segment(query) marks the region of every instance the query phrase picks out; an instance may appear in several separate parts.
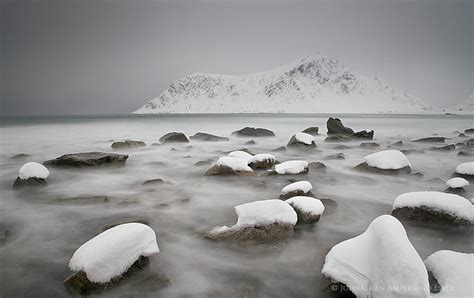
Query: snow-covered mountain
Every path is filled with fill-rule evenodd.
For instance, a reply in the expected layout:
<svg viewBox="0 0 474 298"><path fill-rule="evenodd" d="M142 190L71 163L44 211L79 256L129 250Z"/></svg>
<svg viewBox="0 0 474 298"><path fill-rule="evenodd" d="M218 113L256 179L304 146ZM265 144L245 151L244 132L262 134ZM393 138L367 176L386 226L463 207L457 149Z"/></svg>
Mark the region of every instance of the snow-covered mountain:
<svg viewBox="0 0 474 298"><path fill-rule="evenodd" d="M294 62L265 72L243 75L224 75L200 73L195 73L171 82L170 87L158 97L153 99L133 113L138 114L173 113L324 113L337 112L341 113L418 112L430 110L429 105L417 97L397 89L388 86L377 78L359 74L348 69L336 60L316 54L301 58Z"/></svg>
<svg viewBox="0 0 474 298"><path fill-rule="evenodd" d="M447 112L459 114L474 114L474 93L473 93L465 100L459 104L444 110Z"/></svg>

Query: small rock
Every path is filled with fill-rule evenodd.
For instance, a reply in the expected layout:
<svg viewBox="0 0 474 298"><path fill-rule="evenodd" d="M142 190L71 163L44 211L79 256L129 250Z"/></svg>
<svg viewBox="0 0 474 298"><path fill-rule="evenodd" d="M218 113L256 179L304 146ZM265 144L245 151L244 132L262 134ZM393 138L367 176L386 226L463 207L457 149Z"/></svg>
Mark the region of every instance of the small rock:
<svg viewBox="0 0 474 298"><path fill-rule="evenodd" d="M431 147L430 150L437 151L450 151L455 150L455 145L453 144L449 144L451 145L447 145L439 147Z"/></svg>
<svg viewBox="0 0 474 298"><path fill-rule="evenodd" d="M356 132L350 136L353 138L359 138L368 139L372 140L374 135L374 131L373 130L367 131L369 130L361 130L363 131Z"/></svg>
<svg viewBox="0 0 474 298"><path fill-rule="evenodd" d="M159 178L156 178L158 179L153 179L145 181L142 185L144 186L159 185L166 184L169 182L165 182L163 179Z"/></svg>
<svg viewBox="0 0 474 298"><path fill-rule="evenodd" d="M108 153L96 152L88 152L84 153L69 154L63 155L55 159L45 161L43 164L48 166L59 167L88 167L111 166L123 166L128 158L128 155Z"/></svg>
<svg viewBox="0 0 474 298"><path fill-rule="evenodd" d="M351 138L347 136L343 135L330 135L325 138L324 142L347 142L351 141Z"/></svg>
<svg viewBox="0 0 474 298"><path fill-rule="evenodd" d="M425 152L424 150L418 149L405 149L400 151L402 152L402 153L406 155L414 153L419 153L424 154Z"/></svg>
<svg viewBox="0 0 474 298"><path fill-rule="evenodd" d="M446 139L445 137L424 137L426 138L422 138L414 140L412 141L414 142L422 142L439 143L444 143Z"/></svg>
<svg viewBox="0 0 474 298"><path fill-rule="evenodd" d="M462 133L459 133L458 136L459 138L463 138L467 137L466 134Z"/></svg>
<svg viewBox="0 0 474 298"><path fill-rule="evenodd" d="M459 151L457 155L460 156L473 156L474 154L471 152L466 150L463 150Z"/></svg>
<svg viewBox="0 0 474 298"><path fill-rule="evenodd" d="M232 136L233 135L241 137L266 137L275 136L274 132L270 130L262 128L246 127L239 130L232 132Z"/></svg>
<svg viewBox="0 0 474 298"><path fill-rule="evenodd" d="M440 178L436 177L434 178L428 179L427 182L434 184L445 184L445 181Z"/></svg>
<svg viewBox="0 0 474 298"><path fill-rule="evenodd" d="M378 143L374 142L362 142L360 145L361 148L369 149L373 149L378 148L381 146Z"/></svg>
<svg viewBox="0 0 474 298"><path fill-rule="evenodd" d="M344 126L342 122L339 118L334 118L330 117L327 121L327 133L330 134L335 134L350 135L354 134L354 132L351 128L347 127Z"/></svg>
<svg viewBox="0 0 474 298"><path fill-rule="evenodd" d="M17 154L11 157L11 159L22 159L29 158L32 156L28 154L19 153L21 154Z"/></svg>
<svg viewBox="0 0 474 298"><path fill-rule="evenodd" d="M107 196L81 196L79 197L74 197L66 198L54 199L50 201L51 203L56 204L78 205L84 205L99 204L108 203L111 199Z"/></svg>
<svg viewBox="0 0 474 298"><path fill-rule="evenodd" d="M121 149L132 148L145 147L146 145L145 143L141 141L129 140L125 140L123 141L119 141L112 143L111 147L114 149Z"/></svg>
<svg viewBox="0 0 474 298"><path fill-rule="evenodd" d="M323 158L323 160L343 160L345 159L345 155L342 153L335 153L337 154L329 155Z"/></svg>
<svg viewBox="0 0 474 298"><path fill-rule="evenodd" d="M246 145L254 145L257 143L253 140L250 140L244 143Z"/></svg>
<svg viewBox="0 0 474 298"><path fill-rule="evenodd" d="M351 149L351 148L350 146L342 145L338 145L334 147L333 148L333 149L338 150L342 150Z"/></svg>
<svg viewBox="0 0 474 298"><path fill-rule="evenodd" d="M204 160L196 162L194 165L197 166L204 166L211 165L213 160L209 159L208 160Z"/></svg>
<svg viewBox="0 0 474 298"><path fill-rule="evenodd" d="M284 146L280 147L279 147L272 150L272 152L282 152L286 151L286 147L282 147Z"/></svg>
<svg viewBox="0 0 474 298"><path fill-rule="evenodd" d="M222 137L206 133L198 132L192 136L190 136L190 139L194 140L214 142L219 141L229 141L229 138L225 137Z"/></svg>
<svg viewBox="0 0 474 298"><path fill-rule="evenodd" d="M309 134L314 136L319 134L319 127L310 127L305 129L301 132Z"/></svg>
<svg viewBox="0 0 474 298"><path fill-rule="evenodd" d="M141 290L150 291L154 292L155 291L162 289L171 285L171 281L170 280L167 276L160 274L153 274L148 276L143 279L139 280L133 284L133 285Z"/></svg>
<svg viewBox="0 0 474 298"><path fill-rule="evenodd" d="M161 144L172 143L189 143L189 139L183 133L179 132L173 132L166 134L159 139L159 140Z"/></svg>
<svg viewBox="0 0 474 298"><path fill-rule="evenodd" d="M308 164L309 169L311 169L311 171L322 173L326 173L327 172L327 168L325 164L321 162L312 162Z"/></svg>
<svg viewBox="0 0 474 298"><path fill-rule="evenodd" d="M394 147L399 147L403 146L403 142L400 140L396 142L391 144L392 145L388 145Z"/></svg>

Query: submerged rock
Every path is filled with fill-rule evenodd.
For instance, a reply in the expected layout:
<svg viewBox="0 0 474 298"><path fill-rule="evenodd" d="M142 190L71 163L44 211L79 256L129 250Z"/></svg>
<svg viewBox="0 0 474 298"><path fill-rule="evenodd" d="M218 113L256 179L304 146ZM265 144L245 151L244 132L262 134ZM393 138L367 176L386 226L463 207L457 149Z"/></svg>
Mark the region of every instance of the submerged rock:
<svg viewBox="0 0 474 298"><path fill-rule="evenodd" d="M324 142L350 142L351 140L351 138L347 136L343 135L328 135L324 140Z"/></svg>
<svg viewBox="0 0 474 298"><path fill-rule="evenodd" d="M11 157L10 159L22 159L29 158L32 156L28 154L19 153L21 154L17 154Z"/></svg>
<svg viewBox="0 0 474 298"><path fill-rule="evenodd" d="M446 139L445 137L439 137L433 136L435 137L427 137L414 140L412 141L415 142L422 142L439 143L444 143Z"/></svg>
<svg viewBox="0 0 474 298"><path fill-rule="evenodd" d="M430 150L437 151L450 151L455 150L455 145L453 144L449 144L451 145L447 145L439 147L431 147Z"/></svg>
<svg viewBox="0 0 474 298"><path fill-rule="evenodd" d="M243 137L266 137L275 136L274 132L270 130L263 128L246 127L239 130L232 132L232 135Z"/></svg>
<svg viewBox="0 0 474 298"><path fill-rule="evenodd" d="M128 158L128 155L120 154L107 153L97 152L88 152L84 153L66 154L61 156L55 159L45 161L43 164L48 166L59 167L88 167L111 166L123 166Z"/></svg>
<svg viewBox="0 0 474 298"><path fill-rule="evenodd" d="M212 142L221 141L229 141L229 138L225 137L222 137L206 133L198 132L192 136L190 136L190 139L200 140L201 141L208 141Z"/></svg>
<svg viewBox="0 0 474 298"><path fill-rule="evenodd" d="M22 166L19 170L19 174L13 184L13 189L26 188L32 188L40 186L47 186L46 178L49 176L49 172L47 168L41 164L34 162L28 162Z"/></svg>
<svg viewBox="0 0 474 298"><path fill-rule="evenodd" d="M342 122L339 118L334 118L330 117L327 121L327 133L330 134L352 135L354 132L351 128L347 127L344 126Z"/></svg>
<svg viewBox="0 0 474 298"><path fill-rule="evenodd" d="M136 218L138 219L132 219L114 223L105 225L101 230L100 232L103 232L110 229L123 224L134 223L138 223L143 224L149 226L150 224L148 220L146 219L140 218Z"/></svg>
<svg viewBox="0 0 474 298"><path fill-rule="evenodd" d="M326 173L327 171L327 167L324 163L320 162L312 162L308 165L312 172L313 171L319 173Z"/></svg>
<svg viewBox="0 0 474 298"><path fill-rule="evenodd" d="M319 127L310 127L305 129L301 132L305 133L315 136L315 135L319 135Z"/></svg>
<svg viewBox="0 0 474 298"><path fill-rule="evenodd" d="M323 160L343 160L345 159L345 155L342 153L335 153L337 154L329 155L323 158Z"/></svg>
<svg viewBox="0 0 474 298"><path fill-rule="evenodd" d="M145 143L141 141L129 140L126 140L122 141L118 141L111 144L111 147L114 149L121 149L132 148L145 147L146 145Z"/></svg>
<svg viewBox="0 0 474 298"><path fill-rule="evenodd" d="M255 140L250 140L244 143L246 145L255 145L256 144Z"/></svg>
<svg viewBox="0 0 474 298"><path fill-rule="evenodd" d="M155 178L157 179L151 179L144 182L143 183L142 185L145 186L149 186L158 185L167 184L169 183L160 178Z"/></svg>
<svg viewBox="0 0 474 298"><path fill-rule="evenodd" d="M209 160L204 160L196 162L194 165L197 166L204 166L211 165L213 161L212 159L207 159Z"/></svg>
<svg viewBox="0 0 474 298"><path fill-rule="evenodd" d="M189 143L189 139L186 136L186 135L180 132L172 132L162 136L159 140L161 144L172 143Z"/></svg>
<svg viewBox="0 0 474 298"><path fill-rule="evenodd" d="M411 165L408 159L402 152L395 150L384 150L364 157L365 162L358 165L353 168L354 170L377 173L380 174L387 174L391 175L398 174L411 174Z"/></svg>
<svg viewBox="0 0 474 298"><path fill-rule="evenodd" d="M287 147L310 148L315 148L316 146L314 138L312 135L305 133L297 133L291 137L287 145Z"/></svg>
<svg viewBox="0 0 474 298"><path fill-rule="evenodd" d="M84 196L74 197L55 199L51 200L50 202L54 204L58 204L77 205L85 205L100 204L107 203L110 201L110 197L102 195L97 195L99 196Z"/></svg>
<svg viewBox="0 0 474 298"><path fill-rule="evenodd" d="M380 147L380 144L379 144L375 142L362 142L360 145L361 148L370 149L375 149Z"/></svg>
<svg viewBox="0 0 474 298"><path fill-rule="evenodd" d="M364 130L356 132L350 136L353 138L361 139L368 139L372 140L374 135L374 131L373 130L367 131L369 130Z"/></svg>
<svg viewBox="0 0 474 298"><path fill-rule="evenodd" d="M395 147L402 147L403 145L403 144L402 140L400 140L398 141L393 143L388 146Z"/></svg>
<svg viewBox="0 0 474 298"><path fill-rule="evenodd" d="M281 146L283 147L279 147L272 150L272 152L283 152L287 151L286 148L287 147Z"/></svg>

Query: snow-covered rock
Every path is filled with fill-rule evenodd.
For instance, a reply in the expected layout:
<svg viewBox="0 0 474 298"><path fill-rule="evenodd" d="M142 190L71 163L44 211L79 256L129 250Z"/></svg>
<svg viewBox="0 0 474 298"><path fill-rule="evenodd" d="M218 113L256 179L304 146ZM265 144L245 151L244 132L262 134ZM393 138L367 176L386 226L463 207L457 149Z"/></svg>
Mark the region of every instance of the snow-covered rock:
<svg viewBox="0 0 474 298"><path fill-rule="evenodd" d="M312 223L317 222L324 211L324 206L320 200L316 198L305 196L296 196L284 201L293 207L297 214L298 218L298 223Z"/></svg>
<svg viewBox="0 0 474 298"><path fill-rule="evenodd" d="M275 171L277 174L284 175L289 175L304 174L308 172L308 163L307 161L297 160L291 160L293 161L288 161L275 165Z"/></svg>
<svg viewBox="0 0 474 298"><path fill-rule="evenodd" d="M231 157L242 158L248 160L249 160L254 156L244 151L233 151L229 153L228 154L227 156Z"/></svg>
<svg viewBox="0 0 474 298"><path fill-rule="evenodd" d="M39 186L43 186L47 185L46 179L50 174L48 169L43 165L39 163L35 162L28 162L22 166L19 170L19 174L13 185L14 188L30 187Z"/></svg>
<svg viewBox="0 0 474 298"><path fill-rule="evenodd" d="M411 192L400 195L394 200L392 212L394 216L418 220L433 221L444 223L470 225L474 220L474 212L473 205L466 199L458 195L434 191L426 191L422 192Z"/></svg>
<svg viewBox="0 0 474 298"><path fill-rule="evenodd" d="M296 146L311 147L316 147L314 136L310 134L302 132L299 132L292 136L289 141L287 145L288 146L292 147Z"/></svg>
<svg viewBox="0 0 474 298"><path fill-rule="evenodd" d="M401 152L397 150L384 150L368 155L364 157L365 162L362 163L356 166L354 169L358 170L375 172L379 173L388 174L402 174L411 173L411 166L410 162L406 156Z"/></svg>
<svg viewBox="0 0 474 298"><path fill-rule="evenodd" d="M209 169L206 173L206 175L233 175L246 176L250 176L255 174L253 170L248 165L248 159L239 157L225 156L219 158L215 165Z"/></svg>
<svg viewBox="0 0 474 298"><path fill-rule="evenodd" d="M382 215L373 220L366 231L361 235L342 242L334 246L327 255L322 271L323 276L329 280L329 288L338 292L337 282L345 285L358 297L381 297L385 298L394 297L429 297L428 275L423 262L408 238L405 229L397 219L389 215Z"/></svg>
<svg viewBox="0 0 474 298"><path fill-rule="evenodd" d="M253 239L263 240L285 236L293 232L293 227L297 222L297 215L293 208L285 202L280 200L264 200L262 201L256 201L236 206L235 211L238 217L237 223L231 227L223 226L214 228L208 233L207 237L214 240L255 240Z"/></svg>
<svg viewBox="0 0 474 298"><path fill-rule="evenodd" d="M86 274L88 280L97 283L107 283L112 279L120 276L126 272L141 256L147 257L158 253L159 251L155 233L149 226L138 223L129 223L120 225L105 231L88 241L76 250L69 263L69 268L73 271L77 272L82 271Z"/></svg>
<svg viewBox="0 0 474 298"><path fill-rule="evenodd" d="M420 99L407 93L390 87L375 77L361 75L346 68L336 60L316 54L303 57L287 65L279 67L269 71L245 75L225 75L201 73L195 73L173 81L167 90L134 112L138 114L173 113L220 113L273 112L320 113L324 112L353 113L397 112L418 112L430 109L429 105Z"/></svg>
<svg viewBox="0 0 474 298"><path fill-rule="evenodd" d="M466 179L458 177L457 177L449 179L446 183L446 185L451 188L462 188L469 185L469 183Z"/></svg>
<svg viewBox="0 0 474 298"><path fill-rule="evenodd" d="M264 154L257 154L248 159L248 163L251 168L256 169L265 169L273 167L276 161L276 159L274 155L270 154L262 153Z"/></svg>
<svg viewBox="0 0 474 298"><path fill-rule="evenodd" d="M463 253L446 250L442 250L434 253L425 260L426 269L431 272L438 282L441 287L441 291L439 293L432 295L435 297L473 297L474 291L474 276L473 272L474 254L470 253Z"/></svg>
<svg viewBox="0 0 474 298"><path fill-rule="evenodd" d="M455 170L454 176L456 176L468 179L469 180L473 180L474 178L474 162L466 162L458 165Z"/></svg>
<svg viewBox="0 0 474 298"><path fill-rule="evenodd" d="M281 191L280 199L287 199L296 196L306 196L311 195L311 191L313 188L312 184L308 181L299 181L290 184L284 187Z"/></svg>

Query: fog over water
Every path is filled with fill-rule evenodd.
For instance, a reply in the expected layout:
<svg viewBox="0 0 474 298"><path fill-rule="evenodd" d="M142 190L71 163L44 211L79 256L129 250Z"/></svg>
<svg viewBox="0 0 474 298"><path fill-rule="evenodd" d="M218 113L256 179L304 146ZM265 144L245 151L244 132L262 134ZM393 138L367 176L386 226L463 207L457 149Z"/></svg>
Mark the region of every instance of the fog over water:
<svg viewBox="0 0 474 298"><path fill-rule="evenodd" d="M429 151L407 155L415 172L422 172L425 177L377 175L355 172L350 169L361 162L363 157L376 151L359 147L360 141L341 143L351 148L335 149L338 143L324 143L327 115L178 115L149 117L123 116L119 117L31 118L2 119L0 129L0 228L10 230L10 235L0 247L0 297L51 297L68 295L62 281L72 273L68 268L69 259L79 246L99 233L106 224L139 218L147 219L156 233L161 252L151 258L150 269L134 275L130 281L101 296L108 297L123 296L194 297L239 297L253 292L259 297L314 297L318 290L324 258L331 246L362 233L373 219L382 214L390 214L394 198L401 193L426 190L444 191L446 185L430 183L428 179L437 177L447 181L458 163L472 161L472 157L457 156L458 150L446 152ZM311 226L298 226L294 236L285 241L268 246L232 247L205 239L201 234L216 226L234 224L237 219L233 206L257 200L276 199L290 179L307 180L312 183L317 198L329 198L337 201L337 207L328 206L319 222ZM403 149L428 149L432 144L414 143L409 140L435 135L449 137L448 144L464 141L454 132L473 127L473 118L465 116L341 115L343 122L355 130L374 129L376 142L385 150L390 143L403 140ZM279 161L299 159L324 162L327 166L327 174L310 171L308 175L294 176L208 177L203 175L210 166L194 166L197 161L209 159L216 160L227 152L247 147L252 153L273 153ZM42 162L64 154L89 151L117 152L131 155L124 167L95 169L51 169L47 187L34 192L13 191L11 187L21 165L27 161ZM423 259L439 249L473 252L472 234L467 230L403 222L409 238ZM189 136L199 131L230 137L230 141L152 146L163 135L172 131L181 131ZM316 137L317 149L309 151L289 150L285 152L270 152L275 148L285 145L293 134L311 126L319 126L321 135ZM231 132L246 126L264 127L273 130L277 136L268 138L254 138L256 145L244 145L250 139L231 137ZM152 273L166 274L172 281L171 287L156 292L147 292L137 284ZM118 151L110 149L111 140L140 139L148 144L145 148ZM67 202L60 199L93 195L110 197L109 202ZM170 183L151 187L142 186L143 181L160 177ZM341 152L346 155L346 160L322 160L325 156ZM22 160L10 159L17 153L31 154L30 158ZM468 197L474 197L473 185L466 189Z"/></svg>

